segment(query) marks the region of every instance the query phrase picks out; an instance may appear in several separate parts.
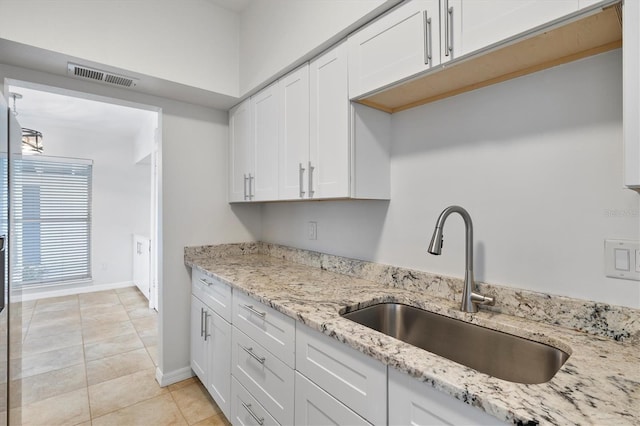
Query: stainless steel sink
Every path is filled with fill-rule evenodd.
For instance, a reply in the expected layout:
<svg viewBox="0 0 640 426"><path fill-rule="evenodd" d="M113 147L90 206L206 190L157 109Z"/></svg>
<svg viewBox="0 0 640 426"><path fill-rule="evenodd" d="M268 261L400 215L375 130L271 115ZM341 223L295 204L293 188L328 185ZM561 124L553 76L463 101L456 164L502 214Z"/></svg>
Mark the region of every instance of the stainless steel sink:
<svg viewBox="0 0 640 426"><path fill-rule="evenodd" d="M448 359L492 376L508 381L529 384L549 382L570 356L563 351L548 345L444 316L406 305L395 303L382 303L344 314L343 317Z"/></svg>

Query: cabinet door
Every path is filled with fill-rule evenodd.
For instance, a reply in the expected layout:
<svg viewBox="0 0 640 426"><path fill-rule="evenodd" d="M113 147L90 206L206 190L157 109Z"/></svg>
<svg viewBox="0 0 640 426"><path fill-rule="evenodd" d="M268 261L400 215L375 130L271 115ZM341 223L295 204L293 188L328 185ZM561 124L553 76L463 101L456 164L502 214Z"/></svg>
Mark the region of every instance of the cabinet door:
<svg viewBox="0 0 640 426"><path fill-rule="evenodd" d="M386 395L387 373L386 367L378 361L308 327L298 323L296 329L296 369L331 395L368 421L374 424L385 424L387 417Z"/></svg>
<svg viewBox="0 0 640 426"><path fill-rule="evenodd" d="M504 425L505 423L476 408L462 402L444 393L438 391L428 384L421 382L405 373L389 368L388 403L389 410L388 424L395 425Z"/></svg>
<svg viewBox="0 0 640 426"><path fill-rule="evenodd" d="M251 142L251 127L252 123L251 110L251 104L250 100L246 100L232 109L229 114L229 158L229 202L248 201L248 178L249 174L253 174L253 146Z"/></svg>
<svg viewBox="0 0 640 426"><path fill-rule="evenodd" d="M306 175L309 157L309 67L306 63L304 66L281 79L278 83L280 101L279 144L279 196L281 200L306 198Z"/></svg>
<svg viewBox="0 0 640 426"><path fill-rule="evenodd" d="M350 153L349 136L349 109L347 71L347 57L346 44L342 43L310 63L311 100L310 107L311 122L310 127L310 159L308 179L309 183L308 194L309 198L337 198L349 196L349 157Z"/></svg>
<svg viewBox="0 0 640 426"><path fill-rule="evenodd" d="M346 425L371 425L368 422L299 373L296 371L295 386L295 424L303 426Z"/></svg>
<svg viewBox="0 0 640 426"><path fill-rule="evenodd" d="M453 11L453 27L452 31L453 55L460 56L472 52L554 20L570 13L577 11L579 7L579 0L556 0L552 1L544 0L443 0Z"/></svg>
<svg viewBox="0 0 640 426"><path fill-rule="evenodd" d="M349 50L349 96L353 98L420 72L440 63L439 50L440 43L439 0L412 0L393 10L355 34L348 38Z"/></svg>
<svg viewBox="0 0 640 426"><path fill-rule="evenodd" d="M250 197L252 201L278 200L278 124L279 108L277 83L263 90L251 98L252 111L253 117L252 138L254 157L254 175L249 179Z"/></svg>
<svg viewBox="0 0 640 426"><path fill-rule="evenodd" d="M231 325L221 317L215 313L209 313L207 328L208 333L207 340L209 380L208 378L207 388L209 392L227 418L231 418L230 405L231 381Z"/></svg>
<svg viewBox="0 0 640 426"><path fill-rule="evenodd" d="M191 367L202 383L207 383L206 370L207 369L206 362L206 343L204 339L204 332L206 307L199 299L192 295L191 298L191 323L190 328L191 332L190 341L191 363Z"/></svg>

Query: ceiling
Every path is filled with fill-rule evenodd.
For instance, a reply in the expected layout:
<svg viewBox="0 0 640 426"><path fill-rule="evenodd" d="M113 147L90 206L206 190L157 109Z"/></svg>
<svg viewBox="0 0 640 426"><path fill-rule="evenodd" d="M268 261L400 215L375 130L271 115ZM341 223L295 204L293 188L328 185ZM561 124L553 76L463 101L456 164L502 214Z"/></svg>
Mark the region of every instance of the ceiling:
<svg viewBox="0 0 640 426"><path fill-rule="evenodd" d="M251 3L257 0L207 0L210 2L225 9L233 11L239 13L241 13L248 8Z"/></svg>
<svg viewBox="0 0 640 426"><path fill-rule="evenodd" d="M149 125L157 119L157 113L149 111L93 100L36 90L30 88L9 86L9 91L21 94L24 98L16 100L17 118L21 126L38 130L45 126L77 128L132 137L137 136L142 128ZM9 97L9 105L13 108L13 100Z"/></svg>

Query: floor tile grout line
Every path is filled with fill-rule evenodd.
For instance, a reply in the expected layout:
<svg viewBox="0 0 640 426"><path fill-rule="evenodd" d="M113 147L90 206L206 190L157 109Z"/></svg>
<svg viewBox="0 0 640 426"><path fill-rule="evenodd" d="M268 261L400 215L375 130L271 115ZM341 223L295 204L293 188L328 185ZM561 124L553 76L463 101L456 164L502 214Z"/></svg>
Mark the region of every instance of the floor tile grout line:
<svg viewBox="0 0 640 426"><path fill-rule="evenodd" d="M180 405L176 399L173 394L174 391L171 391L167 386L167 389L174 403L178 409L183 419L187 425L191 425L187 419Z"/></svg>

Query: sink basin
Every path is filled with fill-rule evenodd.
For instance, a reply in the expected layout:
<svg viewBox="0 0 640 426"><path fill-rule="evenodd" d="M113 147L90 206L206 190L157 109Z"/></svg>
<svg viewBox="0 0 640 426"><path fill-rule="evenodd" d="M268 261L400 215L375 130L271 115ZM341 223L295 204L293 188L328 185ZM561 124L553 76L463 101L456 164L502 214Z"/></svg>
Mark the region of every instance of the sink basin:
<svg viewBox="0 0 640 426"><path fill-rule="evenodd" d="M506 333L447 317L403 304L393 303L382 303L344 314L343 317L435 354L492 376L515 383L534 384L547 382L554 376L568 358L568 354L554 347Z"/></svg>

